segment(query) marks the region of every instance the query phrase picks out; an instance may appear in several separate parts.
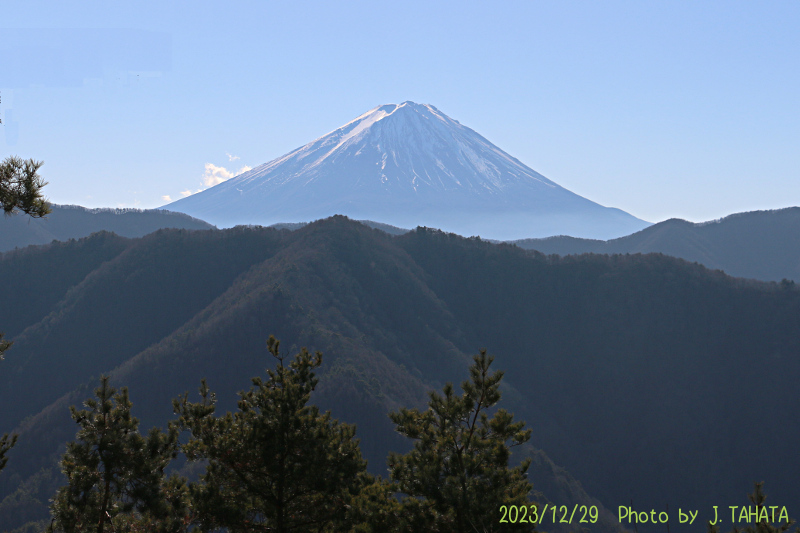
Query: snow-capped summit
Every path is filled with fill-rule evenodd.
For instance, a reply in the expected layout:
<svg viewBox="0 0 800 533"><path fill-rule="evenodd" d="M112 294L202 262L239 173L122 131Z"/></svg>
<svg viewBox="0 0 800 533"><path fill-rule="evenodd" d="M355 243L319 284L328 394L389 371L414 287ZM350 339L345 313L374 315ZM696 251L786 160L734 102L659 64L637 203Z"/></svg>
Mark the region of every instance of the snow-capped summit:
<svg viewBox="0 0 800 533"><path fill-rule="evenodd" d="M650 224L619 210L602 207L563 188L518 161L469 128L452 119L433 106L409 102L379 106L304 146L209 189L164 206L170 210L183 212L221 226L308 221L337 214L410 228L422 225L485 238L512 239L562 234L608 239L637 231Z"/></svg>

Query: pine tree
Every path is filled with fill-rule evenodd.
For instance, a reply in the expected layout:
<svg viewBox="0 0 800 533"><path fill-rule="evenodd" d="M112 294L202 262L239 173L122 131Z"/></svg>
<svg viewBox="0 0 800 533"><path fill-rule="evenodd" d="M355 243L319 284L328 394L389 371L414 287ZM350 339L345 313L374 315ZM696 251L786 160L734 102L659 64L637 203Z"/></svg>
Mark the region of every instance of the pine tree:
<svg viewBox="0 0 800 533"><path fill-rule="evenodd" d="M32 159L25 161L19 158L11 156L6 158L0 165L0 205L6 215L14 214L18 210L34 217L43 217L51 211L49 205L42 195L41 190L46 184L37 173L43 162L37 162ZM17 436L5 434L0 439L0 472L4 468L8 460L5 453L16 444ZM13 344L3 339L4 335L0 332L0 360L4 359L4 353Z"/></svg>
<svg viewBox="0 0 800 533"><path fill-rule="evenodd" d="M0 440L0 472L6 466L8 459L5 454L15 445L18 436L12 435L4 434Z"/></svg>
<svg viewBox="0 0 800 533"><path fill-rule="evenodd" d="M51 212L49 205L42 195L41 190L46 184L37 173L43 162L37 162L32 159L26 161L13 156L5 159L0 165L0 205L7 216L19 210L33 217L42 217ZM13 447L17 440L17 435L4 434L0 440L0 472L6 466L8 459L5 454ZM0 332L0 362L4 357L4 353L13 344L3 339L4 334Z"/></svg>
<svg viewBox="0 0 800 533"><path fill-rule="evenodd" d="M405 409L389 414L398 432L416 441L413 450L406 455L390 454L389 461L391 477L400 492L409 496L403 501L408 514L426 523L426 529L431 531L454 532L523 530L534 531L533 524L500 524L500 509L502 505L532 506L529 498L532 488L526 477L529 460L514 468L509 468L510 449L529 440L531 430L523 430L524 422L513 422L513 415L500 408L490 419L487 413L500 399L499 385L503 375L500 371L489 374L489 368L493 360L484 350L474 357L474 363L470 367L470 379L462 384L463 394L458 396L449 382L444 388L442 395L432 391L428 410Z"/></svg>
<svg viewBox="0 0 800 533"><path fill-rule="evenodd" d="M38 174L38 170L43 164L32 159L26 160L13 156L8 156L0 165L0 205L6 214L11 214L20 211L34 217L42 217L50 212L49 205L42 195L41 190L46 184Z"/></svg>
<svg viewBox="0 0 800 533"><path fill-rule="evenodd" d="M313 357L303 348L287 366L279 350L279 343L272 335L267 342L269 352L277 361L276 370L267 370L268 379L253 378L253 388L241 394L237 412L218 417L214 415L216 399L204 381L200 389L202 403L189 403L185 395L173 403L182 425L191 431L191 440L182 448L189 459L209 461L201 483L192 486L192 502L203 529L227 528L231 531L315 532L347 529L349 501L369 480L352 426L340 423L307 402L318 381L313 372L322 362L319 351Z"/></svg>
<svg viewBox="0 0 800 533"><path fill-rule="evenodd" d="M145 438L138 432L138 420L131 415L131 404L126 387L118 392L109 385L109 378L104 376L99 387L95 391L96 399L89 399L83 404L89 409L81 410L71 407L72 417L79 426L75 441L69 443L61 464L68 481L67 485L58 490L51 506L52 522L48 531L68 533L138 531L162 532L166 533L179 531L183 521L182 496L186 486L177 477L165 482L164 470L178 452L178 430L171 426L166 433L154 427Z"/></svg>
<svg viewBox="0 0 800 533"><path fill-rule="evenodd" d="M2 360L4 356L4 352L10 347L12 343L3 339L4 335L3 333L0 333L0 360Z"/></svg>
<svg viewBox="0 0 800 533"><path fill-rule="evenodd" d="M43 164L32 159L26 160L17 157L9 156L0 165L0 207L7 216L20 211L33 217L43 217L51 212L49 204L43 196L41 190L47 184L38 174L38 170ZM4 353L13 343L4 340L0 332L0 361Z"/></svg>

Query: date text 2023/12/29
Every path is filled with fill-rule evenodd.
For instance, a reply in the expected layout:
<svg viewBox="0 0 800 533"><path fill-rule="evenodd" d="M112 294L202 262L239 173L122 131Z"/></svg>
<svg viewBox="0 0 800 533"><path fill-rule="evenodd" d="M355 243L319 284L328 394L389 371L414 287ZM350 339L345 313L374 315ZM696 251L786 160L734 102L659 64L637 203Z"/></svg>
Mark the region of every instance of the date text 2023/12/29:
<svg viewBox="0 0 800 533"><path fill-rule="evenodd" d="M528 506L508 505L500 506L500 523L528 523L532 524L553 523L596 523L598 519L598 508L595 506L575 505L571 509L565 505L559 506L546 504L540 508L535 503Z"/></svg>

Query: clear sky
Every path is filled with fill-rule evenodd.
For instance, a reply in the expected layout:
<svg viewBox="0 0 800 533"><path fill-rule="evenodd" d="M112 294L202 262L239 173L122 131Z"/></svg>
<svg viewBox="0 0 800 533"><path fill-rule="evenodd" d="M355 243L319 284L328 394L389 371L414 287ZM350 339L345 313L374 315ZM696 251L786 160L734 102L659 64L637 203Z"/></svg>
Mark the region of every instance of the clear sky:
<svg viewBox="0 0 800 533"><path fill-rule="evenodd" d="M238 171L267 162L334 129L377 105L408 100L434 105L558 184L601 204L616 207L654 223L674 216L700 222L738 212L800 205L800 0L765 2L739 1L551 1L457 2L79 1L0 1L0 156L14 155L46 161L40 173L50 182L45 191L52 202L97 207L156 207Z"/></svg>

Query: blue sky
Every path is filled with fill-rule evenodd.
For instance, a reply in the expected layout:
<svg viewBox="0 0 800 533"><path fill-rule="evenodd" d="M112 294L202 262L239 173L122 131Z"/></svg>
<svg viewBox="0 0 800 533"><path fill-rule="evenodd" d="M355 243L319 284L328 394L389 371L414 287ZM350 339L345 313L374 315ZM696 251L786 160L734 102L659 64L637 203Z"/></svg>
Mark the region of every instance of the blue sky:
<svg viewBox="0 0 800 533"><path fill-rule="evenodd" d="M432 104L554 181L583 196L654 222L675 216L701 222L736 212L800 205L800 2L685 1L577 2L568 1L482 2L180 2L0 1L0 118L0 156L17 155L46 161L41 173L50 183L46 190L51 201L95 207L156 207L216 179L271 160L330 131L377 105L408 100Z"/></svg>

